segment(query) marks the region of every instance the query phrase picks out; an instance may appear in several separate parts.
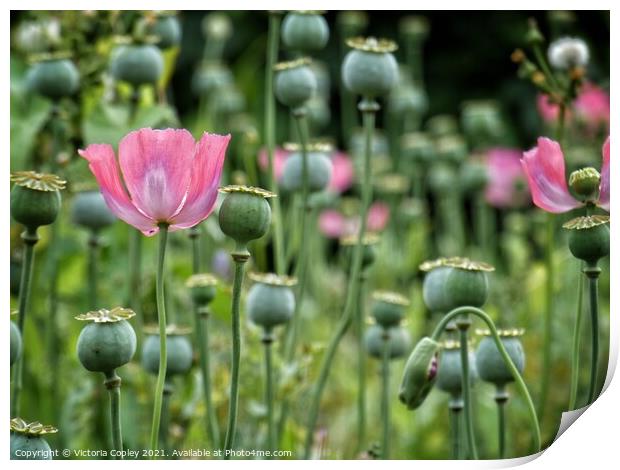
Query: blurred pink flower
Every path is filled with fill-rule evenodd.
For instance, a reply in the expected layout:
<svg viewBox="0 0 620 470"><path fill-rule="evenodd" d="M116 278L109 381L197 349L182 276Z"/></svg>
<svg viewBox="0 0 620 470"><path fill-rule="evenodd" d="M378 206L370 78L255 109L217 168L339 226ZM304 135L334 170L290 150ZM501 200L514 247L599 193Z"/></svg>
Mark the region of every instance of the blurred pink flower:
<svg viewBox="0 0 620 470"><path fill-rule="evenodd" d="M553 122L557 120L559 116L559 105L555 103L550 102L548 96L544 94L539 94L537 97L537 108L540 115L545 122Z"/></svg>
<svg viewBox="0 0 620 470"><path fill-rule="evenodd" d="M485 197L488 203L493 206L498 208L519 207L528 203L528 195L527 185L525 181L525 175L520 161L522 154L520 150L505 148L495 148L489 150L486 157L486 163L488 176L489 180L486 188Z"/></svg>
<svg viewBox="0 0 620 470"><path fill-rule="evenodd" d="M274 151L274 160L273 167L274 176L278 181L281 176L283 171L284 165L290 153L282 148L276 147ZM258 155L258 163L261 170L265 172L267 171L269 164L268 156L266 148L262 148Z"/></svg>
<svg viewBox="0 0 620 470"><path fill-rule="evenodd" d="M541 136L538 140L538 146L524 153L521 160L528 182L534 204L546 211L554 213L563 213L584 205L584 203L574 198L569 192L566 180L564 156L558 142ZM610 187L609 182L610 138L608 137L602 148L603 160L601 172L601 180L599 190L599 199L596 204L609 212L611 203L609 199Z"/></svg>
<svg viewBox="0 0 620 470"><path fill-rule="evenodd" d="M359 220L358 216L347 217L337 210L332 209L328 209L321 212L318 221L319 229L327 238L340 238L356 234L359 229ZM380 202L375 202L369 209L367 220L367 230L370 232L380 232L385 228L389 220L390 212L388 204Z"/></svg>
<svg viewBox="0 0 620 470"><path fill-rule="evenodd" d="M222 136L205 133L197 144L192 135L185 129L155 130L146 128L128 133L119 143L118 164L112 146L108 144L93 144L77 152L89 162L89 167L97 180L107 205L116 216L150 237L159 231L159 223L169 224L169 231L191 228L208 217L214 207L226 151L231 135Z"/></svg>
<svg viewBox="0 0 620 470"><path fill-rule="evenodd" d="M332 174L328 189L337 193L342 193L348 190L352 186L354 178L354 166L352 160L346 153L338 151L332 155L331 161L332 161Z"/></svg>
<svg viewBox="0 0 620 470"><path fill-rule="evenodd" d="M583 84L578 96L574 102L574 109L576 117L584 122L590 130L595 130L602 125L609 127L610 115L610 98L608 93L593 83L587 82ZM555 103L550 103L547 95L539 94L537 97L537 109L543 120L550 123L556 121L559 116L559 105ZM569 120L573 119L573 113L567 112L566 119Z"/></svg>

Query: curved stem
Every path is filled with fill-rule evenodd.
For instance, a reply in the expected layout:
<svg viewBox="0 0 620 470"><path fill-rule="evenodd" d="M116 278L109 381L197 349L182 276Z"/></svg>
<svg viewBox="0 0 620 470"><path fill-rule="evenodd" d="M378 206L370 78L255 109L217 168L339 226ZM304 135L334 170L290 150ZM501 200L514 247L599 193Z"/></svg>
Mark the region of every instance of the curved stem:
<svg viewBox="0 0 620 470"><path fill-rule="evenodd" d="M273 90L274 66L277 60L279 45L279 35L281 18L279 12L269 12L268 37L265 77L265 140L268 158L268 174L269 190L278 194L278 184L273 172L276 134L276 105ZM274 237L274 260L276 273L281 275L285 273L285 256L282 213L279 198L274 198L272 204L273 216L272 220Z"/></svg>
<svg viewBox="0 0 620 470"><path fill-rule="evenodd" d="M274 405L273 376L272 357L272 338L269 332L266 331L263 340L265 356L265 397L267 413L267 425L268 431L267 450L271 452L275 451L277 447L276 438L276 432L273 413Z"/></svg>
<svg viewBox="0 0 620 470"><path fill-rule="evenodd" d="M584 270L589 280L589 290L592 340L591 349L591 358L590 379L587 404L591 404L595 400L597 380L599 348L598 315L598 277L600 273L600 268L593 266L589 266Z"/></svg>
<svg viewBox="0 0 620 470"><path fill-rule="evenodd" d="M356 322L357 345L358 353L358 419L358 429L357 433L358 437L358 452L362 450L366 439L366 353L364 339L364 308L363 297L365 276L363 272L360 276L360 288L357 293L355 322Z"/></svg>
<svg viewBox="0 0 620 470"><path fill-rule="evenodd" d="M469 375L469 366L468 337L467 332L471 323L467 315L463 315L457 322L459 330L460 352L462 375L461 379L462 383L462 392L464 404L464 413L466 437L469 449L469 453L472 459L477 460L478 455L475 437L471 407L471 393L470 389L471 385Z"/></svg>
<svg viewBox="0 0 620 470"><path fill-rule="evenodd" d="M584 277L581 272L584 266L582 261L582 268L579 273L578 286L578 291L577 310L575 320L573 336L571 362L571 379L570 394L568 410L572 410L576 409L576 404L578 391L580 356L579 352L580 348L581 332L583 317L583 303Z"/></svg>
<svg viewBox="0 0 620 470"><path fill-rule="evenodd" d="M111 430L113 447L117 452L117 458L122 460L123 443L122 439L121 416L120 400L121 398L120 392L121 380L114 370L106 374L106 378L104 384L108 390L110 399L110 404Z"/></svg>
<svg viewBox="0 0 620 470"><path fill-rule="evenodd" d="M516 386L526 403L533 432L534 449L537 453L541 448L541 438L539 422L536 413L530 394L524 381L501 341L494 323L490 317L482 310L471 306L463 306L455 309L445 315L435 328L432 335L432 339L437 341L441 335L448 323L460 315L469 313L474 315L483 320L489 329L503 360L515 381Z"/></svg>
<svg viewBox="0 0 620 470"><path fill-rule="evenodd" d="M383 424L382 460L389 460L390 450L390 396L389 385L390 376L389 372L390 360L389 335L389 331L385 329L383 336L382 372L382 402L381 409Z"/></svg>
<svg viewBox="0 0 620 470"><path fill-rule="evenodd" d="M38 242L39 238L37 234L36 228L26 228L21 237L24 242L24 257L22 267L20 283L18 308L19 308L18 326L22 339L25 340L25 334L24 330L26 317L30 302L31 284L34 262L34 245ZM11 396L11 417L19 416L20 412L20 403L19 399L22 388L24 354L23 352L14 367L14 371L13 388Z"/></svg>
<svg viewBox="0 0 620 470"><path fill-rule="evenodd" d="M362 262L362 241L366 230L368 209L372 198L371 171L370 163L372 150L371 146L375 123L375 114L379 107L376 102L365 99L360 104L360 109L363 113L363 117L365 133L365 143L364 166L362 185L362 202L360 210L360 227L357 242L354 248L344 309L339 323L328 345L310 403L304 450L304 458L309 459L314 438L314 433L321 399L338 345L352 322L352 315L359 286L359 278Z"/></svg>
<svg viewBox="0 0 620 470"><path fill-rule="evenodd" d="M156 279L156 297L160 343L160 348L159 367L155 393L154 407L150 441L150 447L152 451L158 450L158 439L163 401L163 397L167 368L167 356L166 315L164 291L164 267L165 255L168 232L168 228L167 224L160 224L159 244L157 268Z"/></svg>
<svg viewBox="0 0 620 470"><path fill-rule="evenodd" d="M232 302L232 350L231 381L227 430L225 440L225 452L224 459L231 459L231 451L234 445L236 426L238 402L238 394L239 372L241 346L240 327L240 303L241 289L243 281L245 263L250 255L246 253L244 256L239 256L235 253L232 254L235 262L235 272L233 285Z"/></svg>

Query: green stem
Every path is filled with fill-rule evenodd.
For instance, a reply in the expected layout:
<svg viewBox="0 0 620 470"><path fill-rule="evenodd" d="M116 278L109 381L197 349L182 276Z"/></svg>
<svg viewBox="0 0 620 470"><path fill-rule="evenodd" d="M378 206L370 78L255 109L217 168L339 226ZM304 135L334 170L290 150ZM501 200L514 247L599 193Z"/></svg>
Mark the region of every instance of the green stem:
<svg viewBox="0 0 620 470"><path fill-rule="evenodd" d="M170 449L169 442L170 413L170 405L171 397L173 390L173 386L167 379L164 386L162 406L161 424L159 434L159 440L161 447L164 451L168 451Z"/></svg>
<svg viewBox="0 0 620 470"><path fill-rule="evenodd" d="M129 279L126 304L130 306L136 313L136 317L142 319L141 304L141 275L142 253L142 235L140 231L136 229L130 228L129 239Z"/></svg>
<svg viewBox="0 0 620 470"><path fill-rule="evenodd" d="M231 314L232 312L232 351L231 380L229 410L227 429L225 440L225 453L224 458L227 460L231 458L231 451L234 446L236 427L238 400L239 370L241 348L240 325L240 303L241 291L243 280L245 263L249 257L249 253L244 249L242 254L239 249L232 253L235 264L235 272L233 284L232 303Z"/></svg>
<svg viewBox="0 0 620 470"><path fill-rule="evenodd" d="M364 338L364 312L363 295L364 291L365 273L360 274L360 288L357 294L355 323L357 338L358 360L358 430L358 452L362 450L365 444L366 436L366 354Z"/></svg>
<svg viewBox="0 0 620 470"><path fill-rule="evenodd" d="M491 225L490 220L492 216L491 210L485 199L485 195L483 191L479 191L475 196L476 216L476 225L478 242L483 256L484 261L493 263L494 253L491 241L495 234L490 229Z"/></svg>
<svg viewBox="0 0 620 470"><path fill-rule="evenodd" d="M497 402L498 420L498 437L499 455L499 459L505 459L505 447L506 433L505 410L505 403L501 402Z"/></svg>
<svg viewBox="0 0 620 470"><path fill-rule="evenodd" d="M278 194L278 183L273 173L276 132L276 108L275 97L273 91L273 81L274 75L273 68L277 60L279 45L279 34L281 18L279 12L269 12L269 18L267 52L265 76L265 140L267 149L268 161L268 174L269 190L274 193ZM272 209L274 215L272 219L274 238L274 260L276 273L280 275L285 274L285 256L284 241L282 223L282 213L279 198L274 198L272 202Z"/></svg>
<svg viewBox="0 0 620 470"><path fill-rule="evenodd" d="M99 239L96 231L94 229L90 234L88 242L89 249L88 250L88 287L89 297L88 302L91 309L98 309L97 286L97 259L98 255Z"/></svg>
<svg viewBox="0 0 620 470"><path fill-rule="evenodd" d="M570 394L568 410L572 410L576 409L576 404L578 391L580 356L579 352L580 348L581 331L583 316L583 303L584 281L584 277L582 273L584 266L583 262L579 273L578 286L577 310L575 320L573 336L571 362L572 369L571 372L571 379Z"/></svg>
<svg viewBox="0 0 620 470"><path fill-rule="evenodd" d="M389 460L390 450L390 389L389 385L390 375L389 370L390 362L389 331L384 329L383 336L382 372L382 403L381 407L383 431L382 454L382 460Z"/></svg>
<svg viewBox="0 0 620 470"><path fill-rule="evenodd" d="M120 404L121 396L120 392L121 380L114 369L110 373L105 374L106 378L104 384L108 390L110 399L110 404L111 430L113 447L118 453L117 458L122 460L123 459L122 455L123 447L121 421L121 411Z"/></svg>
<svg viewBox="0 0 620 470"><path fill-rule="evenodd" d="M592 404L596 396L596 391L599 356L599 343L598 310L598 277L601 271L596 265L588 265L584 271L589 280L590 316L591 314L591 333L592 337L591 352L591 359L590 378L587 404Z"/></svg>
<svg viewBox="0 0 620 470"><path fill-rule="evenodd" d="M451 434L452 452L452 459L456 460L460 459L460 418L462 409L461 407L449 406L450 430Z"/></svg>
<svg viewBox="0 0 620 470"><path fill-rule="evenodd" d="M505 348L498 334L494 323L490 317L482 310L471 306L463 306L455 309L445 315L435 328L432 335L432 339L437 341L450 321L454 318L467 313L472 314L483 320L489 329L504 362L515 381L516 386L526 403L533 433L534 452L541 451L541 438L539 422L536 413L530 394L524 381Z"/></svg>
<svg viewBox="0 0 620 470"><path fill-rule="evenodd" d="M159 367L155 394L153 415L150 442L150 447L153 452L158 449L158 437L159 433L165 383L167 368L167 356L166 315L164 291L164 266L166 246L168 234L168 225L163 223L158 225L160 229L156 281L156 297L160 343L160 350Z"/></svg>
<svg viewBox="0 0 620 470"><path fill-rule="evenodd" d="M357 242L354 248L352 261L350 270L346 301L340 321L328 345L320 370L319 375L312 396L309 410L304 451L304 458L308 459L310 456L322 393L323 393L335 354L339 344L352 322L352 316L359 287L359 278L362 262L362 242L366 231L368 210L372 198L371 167L372 140L375 124L375 114L379 108L378 104L372 100L364 99L360 104L360 109L363 113L363 117L365 133L365 143L364 166L362 181L362 202L360 210L360 227Z"/></svg>
<svg viewBox="0 0 620 470"><path fill-rule="evenodd" d="M464 415L466 436L470 455L473 460L478 460L478 455L475 437L472 413L471 397L469 373L468 337L467 333L472 321L465 315L464 315L457 320L457 325L459 329L460 351L462 374L462 391L464 403Z"/></svg>
<svg viewBox="0 0 620 470"><path fill-rule="evenodd" d="M34 262L34 245L38 242L39 238L37 234L36 228L26 228L21 237L24 242L24 256L21 274L20 284L18 309L19 313L18 322L18 327L21 334L22 340L25 340L25 334L24 330L25 324L25 320L29 306L31 291L31 284ZM20 415L20 395L22 388L24 355L23 353L14 366L14 374L13 387L11 399L11 416L15 417Z"/></svg>
<svg viewBox="0 0 620 470"><path fill-rule="evenodd" d="M265 330L263 338L265 356L265 397L267 413L267 426L268 430L267 449L270 452L275 451L277 447L276 438L276 431L274 419L274 401L273 378L272 353L272 347L273 338L270 331Z"/></svg>

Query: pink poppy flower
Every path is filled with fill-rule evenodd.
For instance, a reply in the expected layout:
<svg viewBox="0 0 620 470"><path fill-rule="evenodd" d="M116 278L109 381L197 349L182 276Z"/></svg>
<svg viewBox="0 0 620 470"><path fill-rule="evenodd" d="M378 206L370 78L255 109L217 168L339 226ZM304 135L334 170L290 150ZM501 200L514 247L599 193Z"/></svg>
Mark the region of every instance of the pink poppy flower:
<svg viewBox="0 0 620 470"><path fill-rule="evenodd" d="M112 146L107 144L91 144L84 150L79 150L79 154L89 162L89 167L97 180L107 205L115 215L147 236L152 236L159 231L158 223L169 223L169 231L191 228L208 217L214 207L226 151L231 135L222 136L205 133L197 144L191 134L185 129L154 130L147 128L128 133L119 143L118 164Z"/></svg>
<svg viewBox="0 0 620 470"><path fill-rule="evenodd" d="M284 164L291 153L279 147L274 149L274 165L273 169L274 177L279 180L283 172ZM268 156L266 148L262 148L258 155L258 163L261 170L266 172L268 168L269 164Z"/></svg>
<svg viewBox="0 0 620 470"><path fill-rule="evenodd" d="M538 146L524 153L521 162L528 181L534 204L546 211L554 213L563 213L584 205L584 202L580 201L573 197L569 191L566 180L564 156L558 142L541 136L538 140ZM599 190L599 199L596 204L609 212L610 208L609 191L609 167L610 151L609 136L603 146L603 163L601 171L601 180Z"/></svg>
<svg viewBox="0 0 620 470"><path fill-rule="evenodd" d="M332 164L332 174L328 189L337 193L342 193L348 190L352 186L354 178L354 166L350 157L345 152L335 152L331 158Z"/></svg>
<svg viewBox="0 0 620 470"><path fill-rule="evenodd" d="M608 129L610 120L610 97L604 90L591 83L585 83L575 101L574 106L577 117L583 120L587 124L589 128L595 130L604 124Z"/></svg>
<svg viewBox="0 0 620 470"><path fill-rule="evenodd" d="M318 221L319 229L326 237L336 239L356 234L359 229L359 219L357 216L349 217L344 216L341 212L333 209L329 209L321 212ZM386 226L389 220L390 212L388 204L380 202L375 202L369 209L367 220L367 230L370 232L381 232Z"/></svg>
<svg viewBox="0 0 620 470"><path fill-rule="evenodd" d="M489 150L486 156L486 164L489 180L486 187L485 196L486 201L491 205L498 208L520 207L527 203L529 194L525 180L525 176L522 165L520 160L522 155L521 151L515 149L503 148L495 148Z"/></svg>

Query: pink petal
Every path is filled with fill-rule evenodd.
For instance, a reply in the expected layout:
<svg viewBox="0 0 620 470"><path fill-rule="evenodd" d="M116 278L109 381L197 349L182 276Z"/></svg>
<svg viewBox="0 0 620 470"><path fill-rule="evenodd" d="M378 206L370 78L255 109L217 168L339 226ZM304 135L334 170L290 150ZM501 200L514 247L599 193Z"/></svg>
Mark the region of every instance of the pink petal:
<svg viewBox="0 0 620 470"><path fill-rule="evenodd" d="M528 181L534 204L546 211L554 213L562 213L578 207L583 204L574 198L569 193L566 181L564 158L560 145L551 139L540 137L538 141L538 146L524 153L521 162Z"/></svg>
<svg viewBox="0 0 620 470"><path fill-rule="evenodd" d="M578 117L585 121L589 128L596 130L602 124L609 125L610 117L610 99L609 94L597 86L591 83L585 83L582 87L580 92L574 103L575 110Z"/></svg>
<svg viewBox="0 0 620 470"><path fill-rule="evenodd" d="M559 112L559 105L549 102L548 96L543 94L538 94L536 101L537 109L540 116L547 122L552 122L558 119Z"/></svg>
<svg viewBox="0 0 620 470"><path fill-rule="evenodd" d="M529 199L529 192L525 184L525 175L520 161L522 153L519 150L506 148L495 148L488 151L486 159L486 165L489 178L485 193L485 198L490 205L500 208L509 207L517 207L525 205ZM523 184L523 190L519 192L518 188L521 181Z"/></svg>
<svg viewBox="0 0 620 470"><path fill-rule="evenodd" d="M383 230L386 226L389 220L390 214L390 210L388 205L381 202L377 202L372 204L369 210L367 217L367 230L371 232L379 232Z"/></svg>
<svg viewBox="0 0 620 470"><path fill-rule="evenodd" d="M156 130L145 128L130 133L122 139L119 145L119 161L127 188L136 207L147 216L159 222L169 222L179 211L184 201L190 183L195 146L195 142L191 134L186 129L176 129Z"/></svg>
<svg viewBox="0 0 620 470"><path fill-rule="evenodd" d="M273 173L276 180L279 180L281 176L283 171L284 165L291 153L279 147L276 147L274 153ZM268 156L266 148L262 148L258 155L258 162L259 166L263 171L267 171L268 165Z"/></svg>
<svg viewBox="0 0 620 470"><path fill-rule="evenodd" d="M78 153L89 162L89 167L97 180L104 198L108 207L117 217L141 231L148 236L154 235L158 230L156 222L140 213L130 200L123 186L120 178L118 166L115 157L113 148L109 145L105 144L91 144L84 150L78 150Z"/></svg>
<svg viewBox="0 0 620 470"><path fill-rule="evenodd" d="M318 221L319 229L327 238L339 238L348 234L347 226L347 222L344 216L339 211L329 209L321 212Z"/></svg>
<svg viewBox="0 0 620 470"><path fill-rule="evenodd" d="M225 136L205 133L197 144L191 171L191 180L184 205L181 210L172 220L171 230L193 227L200 222L208 217L214 207L227 147L231 138L230 134Z"/></svg>
<svg viewBox="0 0 620 470"><path fill-rule="evenodd" d="M608 136L602 148L603 160L601 172L600 192L599 197L598 205L609 212L610 210L610 137Z"/></svg>
<svg viewBox="0 0 620 470"><path fill-rule="evenodd" d="M332 176L329 185L329 189L338 193L342 193L349 189L352 186L354 177L354 166L352 161L348 155L342 152L336 152L332 158Z"/></svg>

